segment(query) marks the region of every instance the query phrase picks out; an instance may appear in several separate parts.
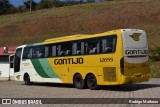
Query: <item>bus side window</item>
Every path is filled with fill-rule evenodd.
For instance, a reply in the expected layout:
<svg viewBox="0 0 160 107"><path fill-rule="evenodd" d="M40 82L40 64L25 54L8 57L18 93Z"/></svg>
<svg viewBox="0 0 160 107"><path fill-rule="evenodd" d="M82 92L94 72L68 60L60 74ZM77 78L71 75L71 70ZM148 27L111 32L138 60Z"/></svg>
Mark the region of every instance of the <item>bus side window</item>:
<svg viewBox="0 0 160 107"><path fill-rule="evenodd" d="M72 46L72 55L76 55L77 51L77 43L73 43Z"/></svg>
<svg viewBox="0 0 160 107"><path fill-rule="evenodd" d="M96 50L97 48L96 52L97 51L96 53L101 53L100 46L100 41L99 39L96 45Z"/></svg>
<svg viewBox="0 0 160 107"><path fill-rule="evenodd" d="M64 46L62 45L61 44L60 56L64 56L66 54L65 50L66 50Z"/></svg>
<svg viewBox="0 0 160 107"><path fill-rule="evenodd" d="M31 59L32 57L32 50L34 49L29 48L29 52L27 58Z"/></svg>
<svg viewBox="0 0 160 107"><path fill-rule="evenodd" d="M49 46L45 46L45 58L49 57L50 56L49 51L50 46L49 48Z"/></svg>
<svg viewBox="0 0 160 107"><path fill-rule="evenodd" d="M85 45L85 54L95 54L99 53L99 39L97 38L95 39L87 39Z"/></svg>
<svg viewBox="0 0 160 107"><path fill-rule="evenodd" d="M46 57L45 54L45 49L47 49L43 46L36 46L35 51L36 55L35 58L42 58Z"/></svg>
<svg viewBox="0 0 160 107"><path fill-rule="evenodd" d="M109 44L108 39L104 38L102 41L102 52L105 53L111 53L112 52L112 48L110 42Z"/></svg>
<svg viewBox="0 0 160 107"><path fill-rule="evenodd" d="M84 54L84 42L82 42L78 41L78 42L73 43L72 48L72 55L79 55Z"/></svg>
<svg viewBox="0 0 160 107"><path fill-rule="evenodd" d="M56 56L57 54L57 50L56 46L52 46L52 56Z"/></svg>
<svg viewBox="0 0 160 107"><path fill-rule="evenodd" d="M102 53L111 53L115 51L116 45L116 36L112 36L104 38L102 40Z"/></svg>
<svg viewBox="0 0 160 107"><path fill-rule="evenodd" d="M72 46L71 42L67 42L64 47L65 47L65 55L71 55L72 51Z"/></svg>
<svg viewBox="0 0 160 107"><path fill-rule="evenodd" d="M62 43L61 46L61 53L60 51L61 56L66 56L71 55L72 51L71 46L71 42L64 42L66 43Z"/></svg>
<svg viewBox="0 0 160 107"><path fill-rule="evenodd" d="M85 50L85 42L81 42L81 54L84 54Z"/></svg>
<svg viewBox="0 0 160 107"><path fill-rule="evenodd" d="M53 49L54 51L53 47L55 46L50 45L46 45L45 47L45 51L44 55L45 53L45 58L51 57L56 55L53 55ZM55 52L54 54L56 54ZM56 49L55 48L55 50L56 50Z"/></svg>
<svg viewBox="0 0 160 107"><path fill-rule="evenodd" d="M58 45L57 49L58 55L59 56L61 56L62 52L61 54L61 45Z"/></svg>
<svg viewBox="0 0 160 107"><path fill-rule="evenodd" d="M77 45L77 49L76 54L78 55L82 54L81 51L81 44L79 42Z"/></svg>
<svg viewBox="0 0 160 107"><path fill-rule="evenodd" d="M39 56L41 58L45 57L45 46L41 46L43 47L40 47L39 53L40 51Z"/></svg>
<svg viewBox="0 0 160 107"><path fill-rule="evenodd" d="M32 47L32 58L36 58L36 51L35 47Z"/></svg>
<svg viewBox="0 0 160 107"><path fill-rule="evenodd" d="M28 59L32 58L32 54L31 56L32 52L30 51L32 51L30 47L25 47L23 52L23 56L22 59Z"/></svg>
<svg viewBox="0 0 160 107"><path fill-rule="evenodd" d="M84 47L84 54L88 54L89 53L88 50L88 44L89 43L85 42Z"/></svg>
<svg viewBox="0 0 160 107"><path fill-rule="evenodd" d="M113 38L113 43L112 48L112 52L115 52L116 46L116 42L117 38L115 38L117 37Z"/></svg>

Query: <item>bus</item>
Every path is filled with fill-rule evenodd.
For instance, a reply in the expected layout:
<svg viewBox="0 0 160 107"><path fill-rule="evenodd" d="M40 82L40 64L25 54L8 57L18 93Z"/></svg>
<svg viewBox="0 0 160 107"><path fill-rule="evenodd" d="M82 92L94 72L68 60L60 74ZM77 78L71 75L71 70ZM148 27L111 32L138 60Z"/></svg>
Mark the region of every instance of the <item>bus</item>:
<svg viewBox="0 0 160 107"><path fill-rule="evenodd" d="M131 83L137 83L141 82L148 81L150 77L149 65L148 60L148 46L146 34L144 30L136 29L120 29L97 34L83 35L80 34L63 37L61 37L45 40L44 42L26 45L19 46L16 50L14 62L14 71L16 78L16 80L20 81L24 81L26 85L28 85L34 82L59 83L74 84L76 88L80 89L87 88L92 90L97 89L99 85L119 85Z"/></svg>

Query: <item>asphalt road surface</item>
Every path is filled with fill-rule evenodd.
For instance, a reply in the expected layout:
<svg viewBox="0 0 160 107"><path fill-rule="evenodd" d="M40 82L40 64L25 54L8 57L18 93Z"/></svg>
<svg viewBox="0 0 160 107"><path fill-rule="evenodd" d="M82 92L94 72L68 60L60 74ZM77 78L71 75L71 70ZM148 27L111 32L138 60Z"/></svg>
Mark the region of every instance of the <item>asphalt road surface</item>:
<svg viewBox="0 0 160 107"><path fill-rule="evenodd" d="M40 98L38 99L45 98L58 98L62 100L69 99L69 98L74 99L69 102L73 104L58 104L28 105L7 105L1 104L0 107L5 107L9 106L11 107L16 106L14 107L25 106L29 107L31 106L42 107L46 106L51 107L78 107L98 107L96 106L103 107L138 107L136 106L145 107L153 107L157 106L158 107L160 106L160 101L159 104L134 104L135 102L131 100L131 101L130 105L129 103L123 104L124 100L126 102L127 99L140 98L149 100L153 98L157 98L157 100L160 100L160 79L150 79L150 81L142 83L136 84L131 84L119 86L101 86L99 90L81 89L76 89L73 85L59 84L52 84L46 83L48 84L41 83L37 83L30 86L28 86L24 85L24 82L10 81L0 81L0 98ZM104 100L106 99L104 98L109 98L105 100L113 100L111 102L113 101L113 104L84 104L83 105L83 101L81 102L82 104L74 104L75 102L73 101L82 100L92 100L92 99L97 100L93 103L95 103L99 100ZM114 104L114 100L118 100L120 104L115 104L116 102ZM115 98L120 98L118 99L113 99ZM88 98L86 99L83 98Z"/></svg>

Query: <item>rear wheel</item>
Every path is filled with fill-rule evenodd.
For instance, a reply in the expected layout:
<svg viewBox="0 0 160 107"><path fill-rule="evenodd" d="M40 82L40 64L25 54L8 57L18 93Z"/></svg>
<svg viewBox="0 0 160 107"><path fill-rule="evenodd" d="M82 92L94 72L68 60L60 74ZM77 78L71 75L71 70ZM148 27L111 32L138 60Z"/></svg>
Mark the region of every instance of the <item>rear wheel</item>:
<svg viewBox="0 0 160 107"><path fill-rule="evenodd" d="M94 90L98 89L97 81L96 77L92 74L90 74L87 78L87 85L89 89Z"/></svg>
<svg viewBox="0 0 160 107"><path fill-rule="evenodd" d="M30 77L27 73L26 75L25 73L24 78L25 85L31 85Z"/></svg>
<svg viewBox="0 0 160 107"><path fill-rule="evenodd" d="M74 77L74 81L73 79L74 84L77 89L83 89L87 86L86 85L85 81L80 74L76 74Z"/></svg>

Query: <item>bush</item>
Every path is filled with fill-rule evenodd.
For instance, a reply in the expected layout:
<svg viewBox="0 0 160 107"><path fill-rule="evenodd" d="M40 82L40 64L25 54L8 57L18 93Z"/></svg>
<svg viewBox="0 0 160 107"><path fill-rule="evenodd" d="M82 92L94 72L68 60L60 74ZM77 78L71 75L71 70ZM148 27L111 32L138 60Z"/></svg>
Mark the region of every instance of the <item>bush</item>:
<svg viewBox="0 0 160 107"><path fill-rule="evenodd" d="M160 48L158 47L154 50L150 50L149 58L154 61L160 61Z"/></svg>
<svg viewBox="0 0 160 107"><path fill-rule="evenodd" d="M153 78L160 78L160 65L159 67L160 63L160 62L150 62L150 66L151 76Z"/></svg>

